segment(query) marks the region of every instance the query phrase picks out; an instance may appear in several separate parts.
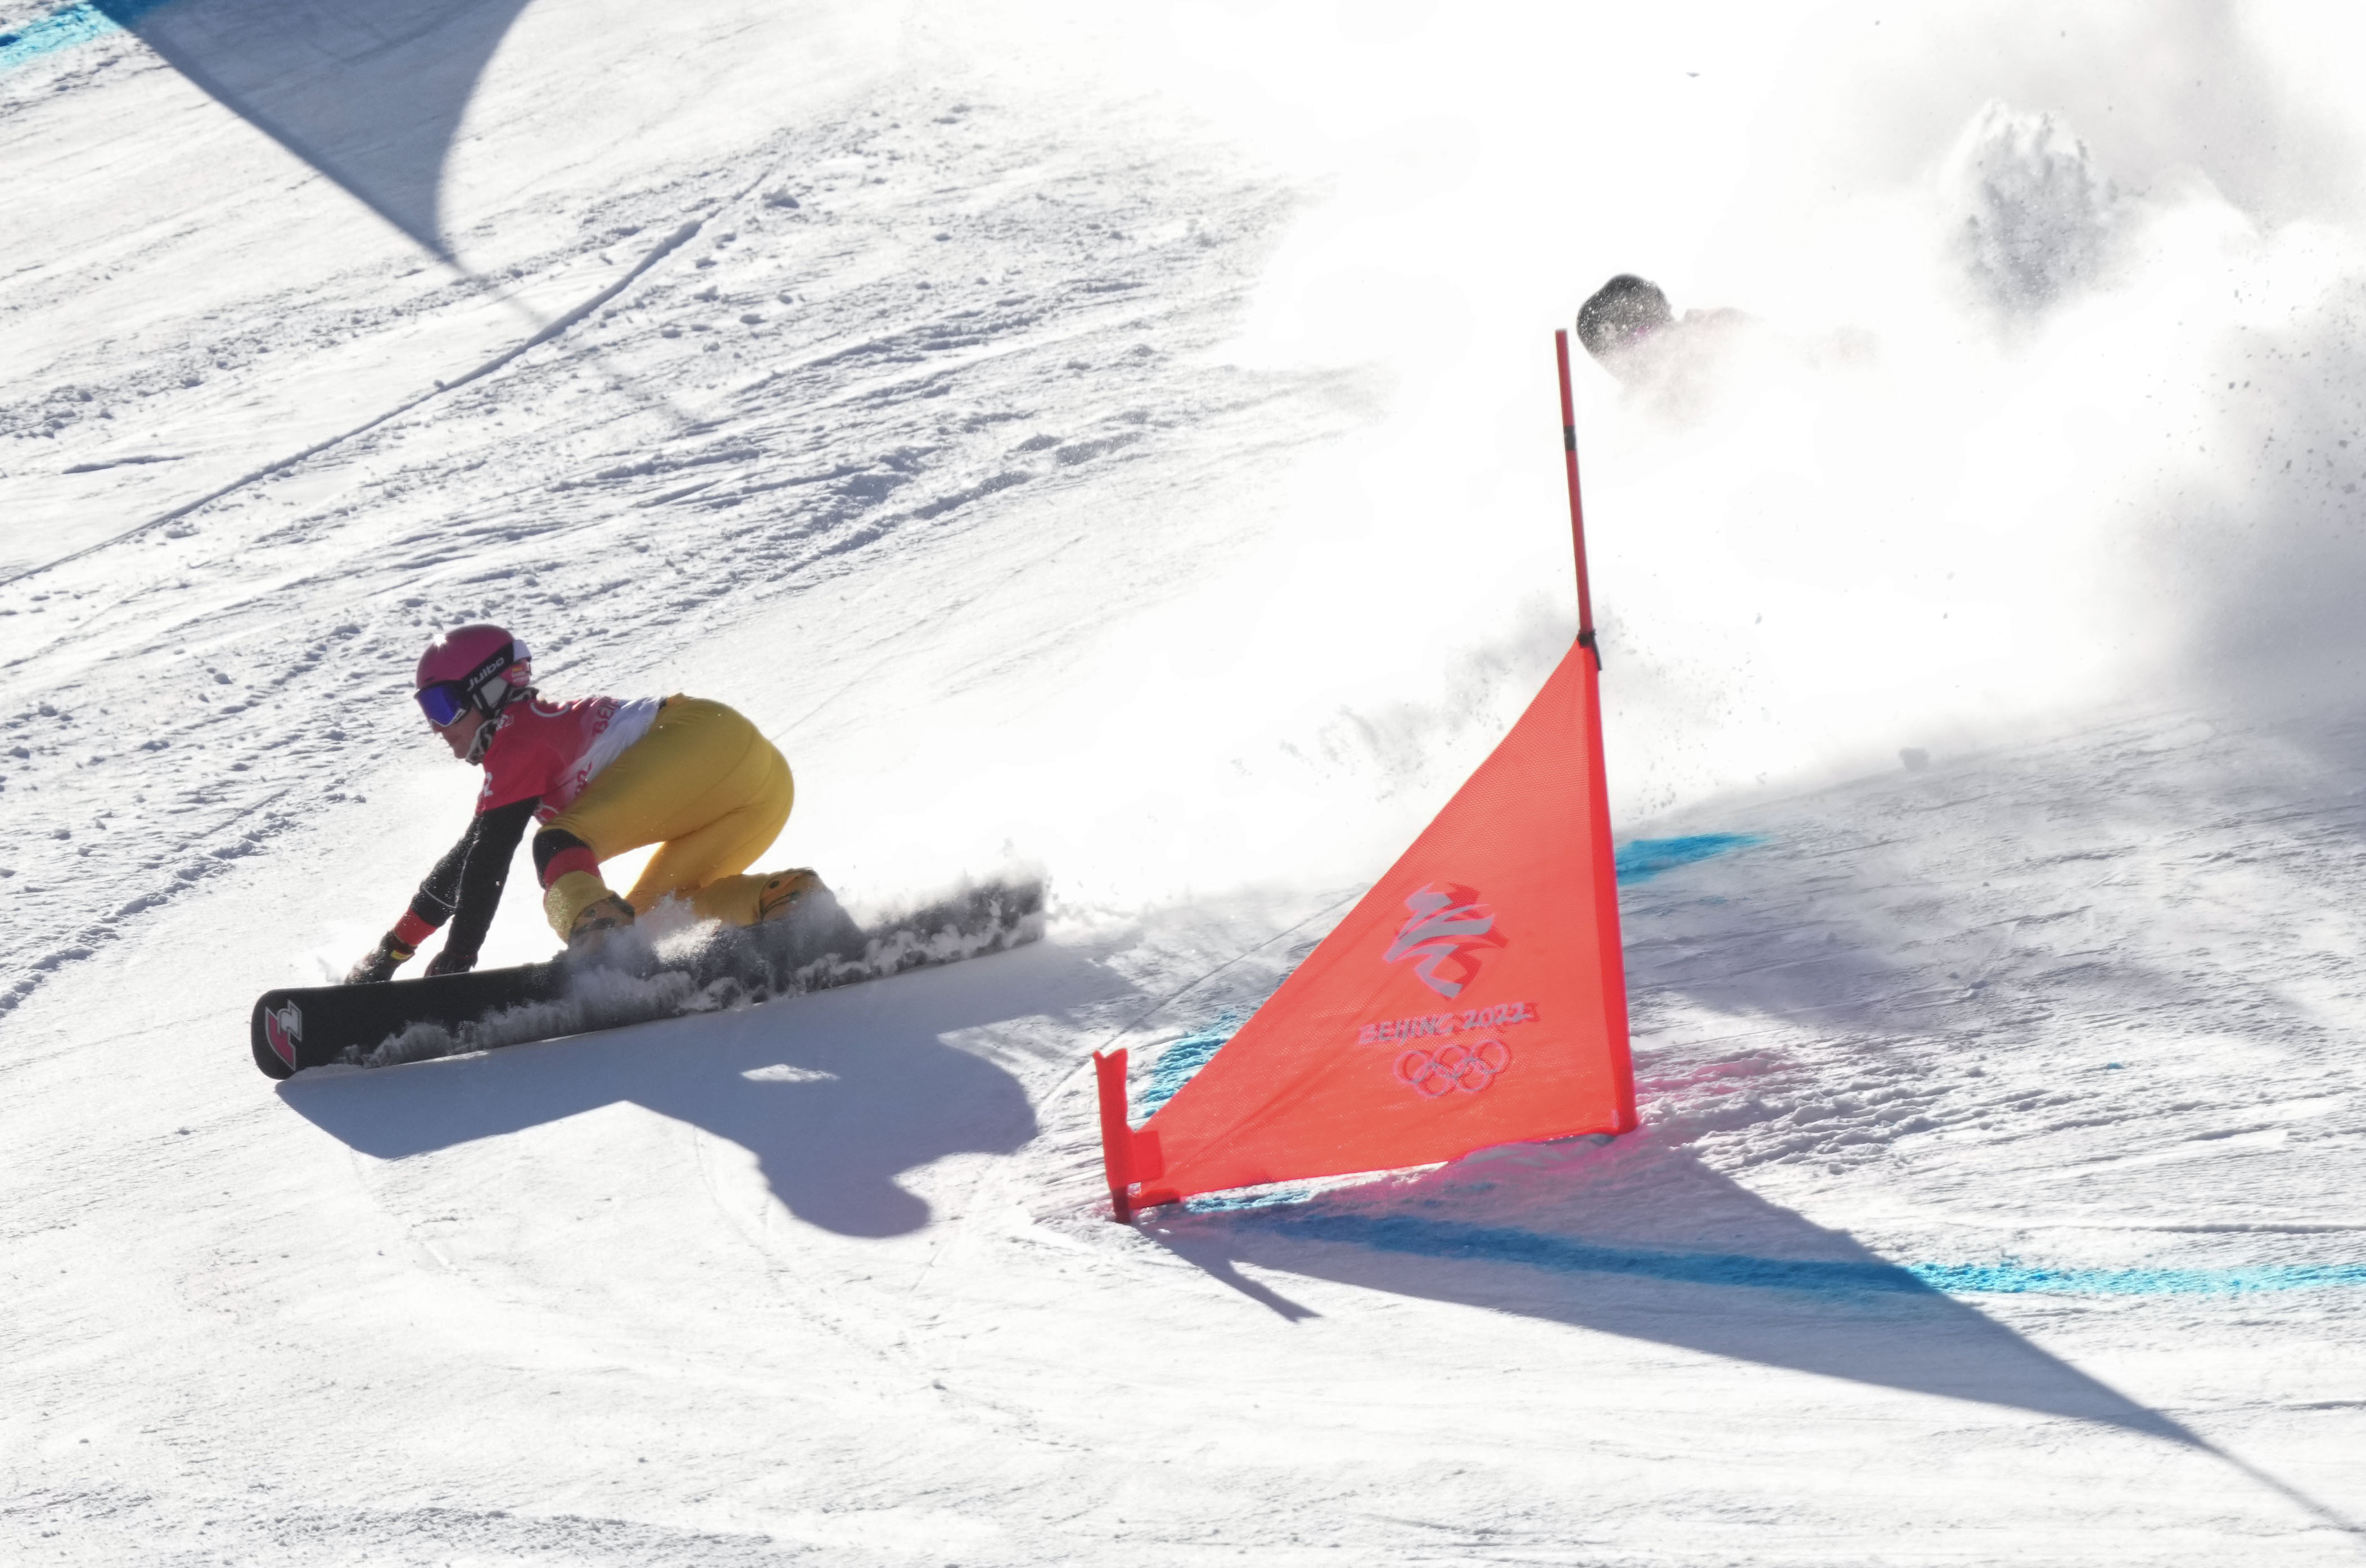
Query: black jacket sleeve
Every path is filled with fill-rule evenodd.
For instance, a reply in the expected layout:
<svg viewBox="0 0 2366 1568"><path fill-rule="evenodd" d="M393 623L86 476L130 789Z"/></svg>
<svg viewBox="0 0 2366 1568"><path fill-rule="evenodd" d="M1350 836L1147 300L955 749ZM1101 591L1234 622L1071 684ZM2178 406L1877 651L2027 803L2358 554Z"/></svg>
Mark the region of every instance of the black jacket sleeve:
<svg viewBox="0 0 2366 1568"><path fill-rule="evenodd" d="M445 853L417 891L411 904L411 912L433 928L452 922L444 951L473 956L479 949L501 900L513 854L540 800L531 797L476 816L457 843Z"/></svg>

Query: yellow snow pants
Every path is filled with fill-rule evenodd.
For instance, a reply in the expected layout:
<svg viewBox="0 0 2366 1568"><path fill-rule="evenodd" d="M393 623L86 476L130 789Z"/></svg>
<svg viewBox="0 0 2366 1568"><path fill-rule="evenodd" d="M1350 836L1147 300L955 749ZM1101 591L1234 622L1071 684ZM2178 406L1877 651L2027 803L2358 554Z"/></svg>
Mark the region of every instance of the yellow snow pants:
<svg viewBox="0 0 2366 1568"><path fill-rule="evenodd" d="M625 897L640 914L669 896L685 897L695 915L736 925L754 924L763 875L739 874L772 844L791 814L794 793L792 773L779 750L741 715L719 703L677 695L667 698L650 729L604 768L568 808L545 826L580 838L599 861L655 842L660 846ZM562 899L569 926L576 910L607 890L603 886L582 897ZM569 933L553 907L550 916L562 939Z"/></svg>

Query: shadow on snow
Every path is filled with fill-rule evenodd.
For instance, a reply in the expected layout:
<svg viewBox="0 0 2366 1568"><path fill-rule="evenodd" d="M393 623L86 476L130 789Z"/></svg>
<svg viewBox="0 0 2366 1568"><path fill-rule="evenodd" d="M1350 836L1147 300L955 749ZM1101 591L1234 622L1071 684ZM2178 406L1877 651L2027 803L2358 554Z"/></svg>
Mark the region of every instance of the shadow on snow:
<svg viewBox="0 0 2366 1568"><path fill-rule="evenodd" d="M1279 1290L1240 1272L1243 1266L1550 1321L1727 1359L2115 1427L2209 1455L2345 1534L2362 1528L2335 1508L2045 1350L2015 1331L1836 1232L1756 1196L1683 1149L1644 1144L1590 1150L1544 1145L1507 1149L1380 1188L1340 1190L1301 1202L1199 1213L1170 1207L1137 1222L1141 1233L1250 1299L1293 1321L1317 1314Z"/></svg>
<svg viewBox="0 0 2366 1568"><path fill-rule="evenodd" d="M1015 953L749 1009L366 1073L301 1075L277 1087L289 1107L358 1152L389 1161L533 1127L622 1101L705 1129L750 1151L777 1198L798 1219L846 1235L882 1237L915 1232L930 1222L929 1205L898 1183L900 1174L959 1152L1010 1154L1036 1135L1038 1122L1022 1085L1000 1066L943 1041L956 1032L1107 998L1113 983L1106 972L1073 951L1042 942Z"/></svg>
<svg viewBox="0 0 2366 1568"><path fill-rule="evenodd" d="M1765 1366L2097 1423L2201 1447L2198 1438L1853 1240L1757 1196L1682 1150L1646 1146L1585 1152L1541 1146L1446 1168L1378 1190L1346 1190L1298 1203L1217 1212L1159 1211L1142 1228L1171 1251L1290 1317L1308 1310L1239 1276L1243 1264L1414 1297L1483 1307Z"/></svg>
<svg viewBox="0 0 2366 1568"><path fill-rule="evenodd" d="M443 228L441 196L445 164L480 75L528 0L372 0L366 5L314 0L95 0L95 8L132 33L208 96L263 131L439 257L453 259Z"/></svg>

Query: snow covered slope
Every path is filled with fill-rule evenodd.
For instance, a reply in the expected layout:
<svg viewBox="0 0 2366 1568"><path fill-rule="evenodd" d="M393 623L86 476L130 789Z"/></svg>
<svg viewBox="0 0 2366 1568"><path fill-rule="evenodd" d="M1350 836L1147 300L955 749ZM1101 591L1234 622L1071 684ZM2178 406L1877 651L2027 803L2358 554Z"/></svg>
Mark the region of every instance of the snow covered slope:
<svg viewBox="0 0 2366 1568"><path fill-rule="evenodd" d="M1968 7L1944 20L1704 5L1659 14L998 4L625 6L610 0L182 0L0 5L0 987L1 1543L13 1562L212 1563L2010 1562L2353 1562L2364 1551L2366 1117L2355 1068L2366 747L2351 717L2365 209L2336 23L2307 10ZM1627 888L1643 1130L1612 1143L1514 1148L1381 1180L1103 1220L1087 1054L1126 1043L1155 1096L1273 987L1508 725L1570 635L1548 333L1621 268L1755 322L1673 387L1582 387ZM516 626L553 690L713 694L780 737L800 786L781 853L879 903L1020 862L1053 880L1053 937L1031 950L789 1004L382 1072L256 1077L242 1032L254 994L350 963L466 818L471 782L420 731L402 693L425 634L478 616ZM494 930L496 961L549 945L523 897Z"/></svg>

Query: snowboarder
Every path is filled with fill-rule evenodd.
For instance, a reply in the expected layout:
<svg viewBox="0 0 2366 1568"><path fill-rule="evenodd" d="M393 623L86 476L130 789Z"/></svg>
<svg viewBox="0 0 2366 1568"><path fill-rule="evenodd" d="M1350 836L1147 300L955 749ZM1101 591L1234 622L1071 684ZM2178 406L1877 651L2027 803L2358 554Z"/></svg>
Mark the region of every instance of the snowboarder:
<svg viewBox="0 0 2366 1568"><path fill-rule="evenodd" d="M1694 309L1676 316L1664 292L1654 283L1630 273L1613 276L1582 305L1576 320L1577 335L1588 353L1649 411L1684 424L1704 418L1756 351L1763 357L1765 334L1752 317L1733 309Z"/></svg>
<svg viewBox="0 0 2366 1568"><path fill-rule="evenodd" d="M1613 276L1581 306L1576 321L1577 335L1586 351L1614 375L1619 375L1630 351L1675 323L1675 319L1664 292L1654 283L1629 273Z"/></svg>
<svg viewBox="0 0 2366 1568"><path fill-rule="evenodd" d="M682 897L697 917L744 926L783 917L824 889L811 869L741 874L774 840L791 812L794 783L783 755L744 716L717 703L687 697L546 701L534 688L529 649L502 627L479 623L437 636L417 664L414 700L456 758L486 770L475 818L422 883L405 914L346 977L349 984L386 982L432 932L450 922L450 932L426 972L443 976L470 971L503 891L513 854L530 819L541 820L532 849L553 931L574 948L588 945L669 897ZM661 845L628 894L620 897L600 878L601 861L651 843Z"/></svg>

